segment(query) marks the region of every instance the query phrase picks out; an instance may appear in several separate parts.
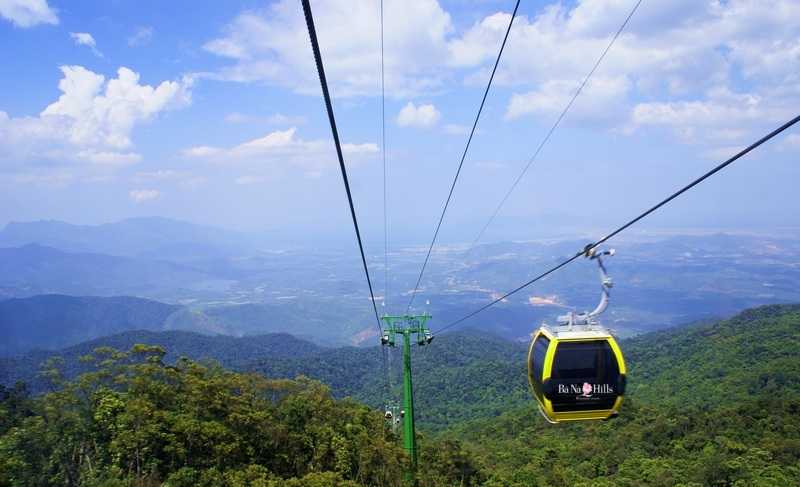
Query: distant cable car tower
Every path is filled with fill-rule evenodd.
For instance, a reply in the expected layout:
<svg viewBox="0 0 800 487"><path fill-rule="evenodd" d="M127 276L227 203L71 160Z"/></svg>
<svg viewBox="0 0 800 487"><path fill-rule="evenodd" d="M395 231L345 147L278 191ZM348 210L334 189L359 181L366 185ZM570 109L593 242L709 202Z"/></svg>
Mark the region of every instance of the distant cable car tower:
<svg viewBox="0 0 800 487"><path fill-rule="evenodd" d="M384 333L380 340L383 346L396 346L396 335L402 335L403 347L403 405L400 415L403 422L403 445L412 462L412 468L415 472L417 465L417 452L414 419L414 408L410 349L411 345L411 336L414 335L414 340L418 346L424 346L430 344L433 339L432 334L425 324L431 319L431 315L425 313L421 315L413 315L391 316L385 315L380 319L385 322ZM387 415L391 413L394 419L396 414L387 410ZM413 476L413 472L409 472L409 477Z"/></svg>

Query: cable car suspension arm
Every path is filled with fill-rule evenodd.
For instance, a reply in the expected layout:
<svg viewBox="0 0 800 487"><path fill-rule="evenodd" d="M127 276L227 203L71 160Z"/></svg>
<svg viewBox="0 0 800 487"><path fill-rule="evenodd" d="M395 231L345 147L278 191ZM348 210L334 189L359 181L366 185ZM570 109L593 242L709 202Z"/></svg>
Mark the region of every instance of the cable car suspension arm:
<svg viewBox="0 0 800 487"><path fill-rule="evenodd" d="M604 312L608 306L610 295L609 289L613 287L613 281L608 275L607 270L603 263L602 256L612 257L615 253L615 249L611 249L600 252L590 244L585 247L583 255L591 260L596 260L598 264L601 280L601 298L599 303L593 311L579 314L572 312L558 317L559 324L567 325L571 327L576 325L580 326L593 325L597 324L595 318Z"/></svg>

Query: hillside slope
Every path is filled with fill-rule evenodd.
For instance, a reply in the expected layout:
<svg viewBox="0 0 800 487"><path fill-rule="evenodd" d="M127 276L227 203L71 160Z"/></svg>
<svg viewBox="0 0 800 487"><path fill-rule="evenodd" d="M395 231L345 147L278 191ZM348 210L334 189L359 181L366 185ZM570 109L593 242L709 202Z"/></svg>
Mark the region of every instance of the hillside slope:
<svg viewBox="0 0 800 487"><path fill-rule="evenodd" d="M766 306L745 312L729 320L648 334L621 342L630 369L628 401L660 407L690 405L707 408L750 398L752 394L763 396L795 397L800 376L796 354L800 337L800 306ZM336 397L350 396L379 409L386 399L381 353L378 347L322 348L302 340L288 338L281 345L265 351L259 343L260 337L233 338L169 333L132 334L99 339L62 352L26 356L13 361L0 361L0 381L10 384L16 379L32 380L33 370L49 356L65 355L68 370L79 356L102 344L124 349L139 341L163 346L169 351L168 360L183 354L195 359L212 358L229 367L260 372L268 377L293 378L303 374L328 384ZM494 417L531 404L526 378L525 358L527 345L508 341L488 335L466 331L437 337L429 347L415 347L412 354L417 417L422 429L437 431L471 420ZM395 348L390 354L392 398L399 400L401 396L401 352ZM538 416L530 413L529 422L540 422ZM762 337L754 343L753 336Z"/></svg>
<svg viewBox="0 0 800 487"><path fill-rule="evenodd" d="M800 305L771 305L748 310L727 320L652 333L624 341L626 357L630 365L630 394L642 402L675 406L689 405L703 407L733 402L759 395L800 398Z"/></svg>
<svg viewBox="0 0 800 487"><path fill-rule="evenodd" d="M56 349L99 337L133 329L160 330L169 316L182 307L134 297L80 297L53 294L0 301L0 332L3 336L0 346L0 356L21 353L35 348L46 349Z"/></svg>
<svg viewBox="0 0 800 487"><path fill-rule="evenodd" d="M418 423L429 429L440 429L456 422L475 417L495 416L511 407L528 402L528 396L524 365L526 345L509 341L489 335L464 332L439 336L427 347L414 347L412 354L412 369L414 373L415 400ZM374 407L383 407L386 396L381 353L378 347L347 348L325 349L305 357L282 360L263 359L252 362L248 367L269 377L291 377L306 375L330 385L337 397L350 396ZM392 397L399 401L402 393L402 350L398 348L390 351L389 362L391 366Z"/></svg>
<svg viewBox="0 0 800 487"><path fill-rule="evenodd" d="M66 379L72 379L85 372L92 370L92 366L81 362L80 358L100 347L111 347L118 350L127 350L139 343L160 346L167 351L164 358L167 363L175 363L178 358L185 357L196 360L211 359L228 368L237 369L247 369L247 364L260 357L270 357L274 360L287 360L309 355L319 351L319 347L309 342L301 340L287 334L270 334L240 338L228 336L213 336L184 331L163 331L159 332L136 330L91 340L57 351L35 351L16 357L4 358L0 357L0 385L10 386L19 380L26 383L29 389L35 392L48 391L48 385L44 379L37 375L41 368L50 358L58 357L63 359L63 371Z"/></svg>
<svg viewBox="0 0 800 487"><path fill-rule="evenodd" d="M128 218L117 222L95 225L79 225L53 220L48 220L25 222L9 222L0 232L0 247L17 247L32 244L53 247L66 251L99 253L122 256L135 256L145 254L156 256L166 253L181 255L170 250L188 249L205 255L212 251L212 256L236 246L245 236L224 230L161 217Z"/></svg>
<svg viewBox="0 0 800 487"><path fill-rule="evenodd" d="M10 297L26 297L39 294L59 293L63 294L108 296L129 295L156 297L162 294L174 294L175 289L203 289L203 287L224 285L224 280L217 279L200 270L188 266L157 260L115 256L96 253L73 253L35 244L30 244L20 247L0 248L0 297L4 294Z"/></svg>

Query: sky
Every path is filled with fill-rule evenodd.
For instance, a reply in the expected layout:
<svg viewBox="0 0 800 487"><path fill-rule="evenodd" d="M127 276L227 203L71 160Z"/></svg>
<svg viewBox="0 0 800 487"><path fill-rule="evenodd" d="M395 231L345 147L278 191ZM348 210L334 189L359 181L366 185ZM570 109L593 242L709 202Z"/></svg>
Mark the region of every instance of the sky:
<svg viewBox="0 0 800 487"><path fill-rule="evenodd" d="M309 241L352 238L352 227L299 0L215 2L0 0L0 161L0 224L48 218L89 225L141 216L158 216ZM800 4L795 0L645 0L505 206L486 239L549 238L568 231L607 229L628 219L800 112ZM432 235L515 2L487 0L384 0L387 194L391 238L397 242L427 242ZM442 242L469 242L477 234L632 8L636 0L522 1L442 230ZM379 0L317 0L311 2L359 217L370 247L383 245L383 160L381 132ZM643 223L642 228L736 228L762 231L799 225L800 128L795 127Z"/></svg>

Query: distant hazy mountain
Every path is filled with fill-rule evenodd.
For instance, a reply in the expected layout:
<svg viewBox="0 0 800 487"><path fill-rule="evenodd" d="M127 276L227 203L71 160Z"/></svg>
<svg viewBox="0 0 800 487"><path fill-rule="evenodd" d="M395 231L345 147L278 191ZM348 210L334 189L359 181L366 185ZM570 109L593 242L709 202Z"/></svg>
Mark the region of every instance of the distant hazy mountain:
<svg viewBox="0 0 800 487"><path fill-rule="evenodd" d="M160 217L128 219L113 223L97 225L77 225L51 220L9 223L0 233L0 247L15 247L30 244L37 244L74 252L89 252L128 256L144 255L161 258L196 258L231 254L243 247L244 237L236 233L223 230Z"/></svg>
<svg viewBox="0 0 800 487"><path fill-rule="evenodd" d="M4 336L0 344L0 356L18 355L33 350L50 350L59 349L82 342L133 330L164 331L180 330L215 335L228 335L223 341L237 337L281 333L292 329L291 323L285 324L292 316L280 313L279 309L260 308L258 313L247 312L247 305L212 308L206 312L178 305L167 304L153 300L125 296L121 297L73 296L58 294L48 294L0 301L0 335ZM295 335L308 334L313 337L307 328L294 327Z"/></svg>
<svg viewBox="0 0 800 487"><path fill-rule="evenodd" d="M91 366L80 363L80 357L92 353L95 348L106 346L121 350L127 350L137 343L162 346L168 352L165 358L168 362L174 362L177 358L184 356L195 360L212 359L229 368L242 369L252 362L259 360L296 360L322 350L319 346L286 334L268 334L241 338L226 336L212 336L186 331L167 331L159 332L136 330L94 339L56 351L32 351L20 356L0 358L0 384L12 384L18 380L26 382L35 391L44 391L48 385L37 375L41 366L48 358L58 356L64 360L64 373L71 378L80 373L90 370Z"/></svg>
<svg viewBox="0 0 800 487"><path fill-rule="evenodd" d="M181 307L144 299L129 297L78 297L59 295L42 295L28 298L0 301L0 333L4 337L0 344L0 355L9 355L24 352L35 348L44 349L56 349L98 337L132 329L161 330L168 317Z"/></svg>
<svg viewBox="0 0 800 487"><path fill-rule="evenodd" d="M0 296L19 297L51 293L110 296L115 295L134 295L155 297L168 290L174 297L176 289L190 289L215 280L204 272L184 265L156 260L115 256L93 253L71 253L35 244L30 244L22 247L10 248L0 248Z"/></svg>
<svg viewBox="0 0 800 487"><path fill-rule="evenodd" d="M52 223L10 225L1 235L16 240L22 229L55 228L62 237L59 244L104 245L116 254L67 251L37 244L0 249L0 299L54 293L84 296L136 296L171 303L192 304L171 318L167 329L184 329L186 319L201 330L238 336L285 331L326 345L373 343L375 326L356 248L301 250L295 248L267 251L236 250L220 255L216 230L160 219L140 219L90 228ZM799 238L716 234L689 236L644 235L615 246L619 253L607 263L615 285L609 310L601 319L624 336L698 320L730 316L746 308L764 304L800 301L800 269L795 262L800 249ZM583 248L585 240L550 242L509 242L480 245L467 254L462 246L439 246L420 285L421 292L414 305L433 314L433 330L468 314ZM468 320L464 325L483 326L506 338L526 340L532 328L543 321L552 322L567 311L591 310L597 303L599 281L595 263L581 259ZM389 258L386 312L400 312L414 287L426 247L395 248ZM383 295L382 256L372 256L368 259L371 269L381 277L375 288ZM123 248L136 242L137 255L122 255L113 248ZM89 239L80 232L103 234Z"/></svg>

